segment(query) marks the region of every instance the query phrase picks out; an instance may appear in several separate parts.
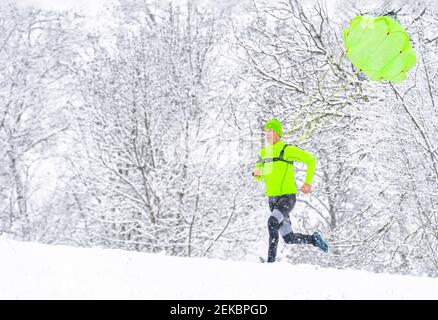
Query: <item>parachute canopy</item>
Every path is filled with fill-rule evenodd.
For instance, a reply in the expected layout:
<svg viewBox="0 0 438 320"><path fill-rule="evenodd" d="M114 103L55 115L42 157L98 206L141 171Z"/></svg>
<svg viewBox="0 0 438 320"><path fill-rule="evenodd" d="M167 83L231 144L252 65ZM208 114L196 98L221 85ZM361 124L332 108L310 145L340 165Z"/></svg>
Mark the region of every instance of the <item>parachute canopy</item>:
<svg viewBox="0 0 438 320"><path fill-rule="evenodd" d="M406 79L406 72L416 64L416 55L411 45L409 36L403 27L395 20L389 17L385 16L375 18L370 16L357 16L350 21L350 27L342 31L347 56L356 68L371 79L377 81L385 80L393 82L399 82Z"/></svg>

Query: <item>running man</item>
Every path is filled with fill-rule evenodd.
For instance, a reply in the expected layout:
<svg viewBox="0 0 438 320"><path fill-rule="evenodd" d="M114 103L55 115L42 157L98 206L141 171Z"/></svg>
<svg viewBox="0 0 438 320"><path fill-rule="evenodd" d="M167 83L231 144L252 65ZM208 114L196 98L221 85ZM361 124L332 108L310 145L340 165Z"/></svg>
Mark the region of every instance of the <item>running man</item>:
<svg viewBox="0 0 438 320"><path fill-rule="evenodd" d="M260 150L259 155L259 159L256 164L253 172L253 176L256 181L265 181L265 194L268 198L271 214L268 220L269 242L268 257L267 262L275 262L277 251L279 233L287 244L311 244L318 247L326 253L328 252L328 246L318 230L311 235L296 233L292 231L290 218L289 214L292 210L296 202L296 196L297 190L294 176L294 161L304 162L307 166L305 182L301 187L300 191L306 194L310 193L312 188L311 186L316 164L316 157L309 153L293 145L288 145L281 140L282 132L282 125L280 121L276 119L270 119L264 126L264 132L267 145Z"/></svg>

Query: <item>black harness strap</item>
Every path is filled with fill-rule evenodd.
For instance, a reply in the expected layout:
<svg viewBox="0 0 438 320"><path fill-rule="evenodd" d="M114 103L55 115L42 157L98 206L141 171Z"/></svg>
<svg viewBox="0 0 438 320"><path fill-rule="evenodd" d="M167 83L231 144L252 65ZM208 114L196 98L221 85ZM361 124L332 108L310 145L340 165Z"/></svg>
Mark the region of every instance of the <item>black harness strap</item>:
<svg viewBox="0 0 438 320"><path fill-rule="evenodd" d="M289 164L293 164L294 162L295 161L290 161L286 160L283 158L284 154L284 151L287 146L290 146L287 144L285 144L280 153L278 157L274 158L259 159L258 163L267 163L277 161L281 161L285 162Z"/></svg>

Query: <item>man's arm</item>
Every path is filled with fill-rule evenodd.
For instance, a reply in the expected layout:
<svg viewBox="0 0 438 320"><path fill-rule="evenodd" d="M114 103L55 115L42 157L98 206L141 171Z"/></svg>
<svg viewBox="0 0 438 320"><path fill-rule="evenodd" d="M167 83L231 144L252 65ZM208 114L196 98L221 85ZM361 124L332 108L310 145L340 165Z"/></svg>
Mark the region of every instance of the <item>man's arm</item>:
<svg viewBox="0 0 438 320"><path fill-rule="evenodd" d="M315 156L308 152L302 149L295 146L290 146L286 149L288 150L287 156L285 158L289 160L292 160L302 162L306 164L307 168L305 180L305 184L310 185L312 184L314 174L317 160Z"/></svg>
<svg viewBox="0 0 438 320"><path fill-rule="evenodd" d="M255 181L259 181L263 180L262 172L263 166L262 158L259 155L259 158L256 164L255 165L255 170L253 172L253 177Z"/></svg>

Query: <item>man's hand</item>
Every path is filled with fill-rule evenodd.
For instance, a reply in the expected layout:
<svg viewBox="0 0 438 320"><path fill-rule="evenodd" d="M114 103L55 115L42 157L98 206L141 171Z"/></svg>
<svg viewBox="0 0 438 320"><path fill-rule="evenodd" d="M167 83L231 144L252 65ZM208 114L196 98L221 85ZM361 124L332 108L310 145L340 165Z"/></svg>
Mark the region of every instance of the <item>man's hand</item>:
<svg viewBox="0 0 438 320"><path fill-rule="evenodd" d="M259 177L260 175L261 177L261 173L259 169L257 167L253 172L253 176Z"/></svg>
<svg viewBox="0 0 438 320"><path fill-rule="evenodd" d="M311 191L311 185L307 184L303 184L301 188L300 187L300 191L306 194L310 193Z"/></svg>

